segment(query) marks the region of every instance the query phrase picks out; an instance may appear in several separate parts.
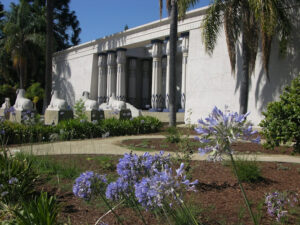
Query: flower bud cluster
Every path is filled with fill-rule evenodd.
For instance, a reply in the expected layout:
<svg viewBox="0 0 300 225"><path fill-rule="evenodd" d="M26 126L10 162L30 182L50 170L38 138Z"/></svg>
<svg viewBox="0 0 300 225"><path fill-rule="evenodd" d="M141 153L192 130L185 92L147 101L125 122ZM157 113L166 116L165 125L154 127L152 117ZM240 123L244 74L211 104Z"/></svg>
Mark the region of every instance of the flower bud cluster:
<svg viewBox="0 0 300 225"><path fill-rule="evenodd" d="M251 140L252 135L256 134L258 132L253 130L253 127L251 123L246 121L247 117L250 113L248 113L241 115L236 112L231 112L225 108L225 113L216 107L215 106L212 112L205 120L200 119L198 122L198 127L194 129L201 136L195 138L205 146L198 149L200 154L210 153L208 160L218 161L222 160L222 154L232 154L230 147L231 143L238 141L240 139L246 140L250 140L255 143L260 143L260 137L255 139Z"/></svg>

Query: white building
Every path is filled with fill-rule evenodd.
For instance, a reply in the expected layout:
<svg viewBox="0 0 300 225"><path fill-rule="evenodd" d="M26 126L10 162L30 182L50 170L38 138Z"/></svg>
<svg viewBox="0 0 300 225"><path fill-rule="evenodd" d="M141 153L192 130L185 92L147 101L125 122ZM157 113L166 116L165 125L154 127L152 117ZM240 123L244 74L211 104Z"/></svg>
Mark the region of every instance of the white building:
<svg viewBox="0 0 300 225"><path fill-rule="evenodd" d="M167 82L169 53L168 43L169 27L169 19L163 19L89 42L81 44L60 52L55 53L53 59L53 88L60 91L60 97L66 99L68 103L72 105L80 98L83 91L89 91L91 98L97 100L101 103L106 101L114 92L118 99L128 101L140 109L161 110L167 111L168 101L168 86ZM185 110L185 119L195 123L199 118L207 116L215 105L222 109L227 104L231 110L239 111L239 98L240 76L232 76L224 32L220 33L213 55L209 56L205 51L201 35L201 26L206 7L188 12L186 18L178 24L178 49L176 66L177 86L177 97L178 109ZM300 73L300 59L299 54L300 40L297 33L291 38L291 46L285 58L279 58L278 44L274 41L270 63L270 81L266 79L261 60L261 52L258 52L255 71L251 77L249 95L248 110L251 111L250 119L257 125L262 118L261 112L266 109L267 102L277 100L284 86L290 83L291 79ZM241 49L238 45L236 73L240 72L242 68L241 55Z"/></svg>

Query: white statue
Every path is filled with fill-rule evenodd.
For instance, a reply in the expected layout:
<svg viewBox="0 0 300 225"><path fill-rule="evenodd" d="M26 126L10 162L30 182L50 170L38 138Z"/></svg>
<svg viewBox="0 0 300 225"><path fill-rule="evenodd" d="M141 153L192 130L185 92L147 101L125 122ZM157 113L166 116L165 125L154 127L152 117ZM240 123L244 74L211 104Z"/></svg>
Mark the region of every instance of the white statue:
<svg viewBox="0 0 300 225"><path fill-rule="evenodd" d="M116 99L115 94L114 92L110 98L109 97L109 101L108 105L114 110L120 110L118 111L125 109L126 109L126 102L124 101L120 101Z"/></svg>
<svg viewBox="0 0 300 225"><path fill-rule="evenodd" d="M83 95L82 93L85 109L86 111L97 110L98 110L98 105L97 101L89 99L89 92L85 91L84 90Z"/></svg>
<svg viewBox="0 0 300 225"><path fill-rule="evenodd" d="M33 105L32 101L26 98L25 97L25 90L23 89L17 89L16 94L17 92L17 96L16 101L14 106L15 110L21 111L24 110L33 110Z"/></svg>
<svg viewBox="0 0 300 225"><path fill-rule="evenodd" d="M110 98L108 103L102 103L99 108L99 109L104 110L116 110L121 111L119 110L129 109L131 112L132 117L137 117L141 115L141 111L137 109L137 108L130 104L123 101L116 100L116 99L114 92Z"/></svg>
<svg viewBox="0 0 300 225"><path fill-rule="evenodd" d="M3 110L8 109L11 107L10 102L10 98L5 98L5 101L2 105L1 109L5 109Z"/></svg>
<svg viewBox="0 0 300 225"><path fill-rule="evenodd" d="M52 96L49 106L48 105L47 110L57 110L55 111L63 110L67 110L67 104L65 100L58 98L58 91L54 90L52 92Z"/></svg>

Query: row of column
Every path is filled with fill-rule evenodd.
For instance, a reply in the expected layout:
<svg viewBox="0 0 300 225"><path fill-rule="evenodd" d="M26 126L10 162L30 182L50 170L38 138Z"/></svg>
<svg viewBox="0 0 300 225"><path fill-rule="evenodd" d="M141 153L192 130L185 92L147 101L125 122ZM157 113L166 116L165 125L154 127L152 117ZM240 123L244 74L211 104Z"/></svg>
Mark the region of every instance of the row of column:
<svg viewBox="0 0 300 225"><path fill-rule="evenodd" d="M120 48L115 51L107 51L107 53L100 53L98 61L99 72L98 77L98 101L100 104L108 101L114 94L116 98L118 100L126 101L126 49ZM166 75L165 84L163 84L162 71L163 40L152 40L152 73L151 96L151 107L153 111L159 111L164 108L168 111L169 105L169 91L170 89L168 81L170 76L169 69L170 53L169 42L167 39L166 52L167 57L165 58L166 70ZM187 69L188 47L189 44L188 33L185 33L181 35L182 37L182 51L183 55L182 64L181 102L181 110L184 111L185 107L186 79ZM132 104L136 103L137 64L137 59L131 56L128 63L129 68L128 69L128 99ZM141 84L142 92L142 103L144 107L150 102L149 95L150 79L149 75L150 63L149 59L142 62L142 80Z"/></svg>
<svg viewBox="0 0 300 225"><path fill-rule="evenodd" d="M167 57L162 59L163 53L162 49L163 45L163 41L158 39L152 41L152 55L153 59L152 72L152 82L151 101L152 111L161 111L161 109L165 109L165 111L169 111L169 99L170 87L168 82L169 80L170 72L169 68L170 62L170 48L169 41L167 38L166 49L166 53ZM181 33L182 41L182 71L181 94L181 107L180 111L185 111L186 93L186 86L187 64L189 44L189 33ZM165 79L162 78L162 64L166 64L165 66L165 70L166 75ZM165 84L165 93L163 93L163 88Z"/></svg>

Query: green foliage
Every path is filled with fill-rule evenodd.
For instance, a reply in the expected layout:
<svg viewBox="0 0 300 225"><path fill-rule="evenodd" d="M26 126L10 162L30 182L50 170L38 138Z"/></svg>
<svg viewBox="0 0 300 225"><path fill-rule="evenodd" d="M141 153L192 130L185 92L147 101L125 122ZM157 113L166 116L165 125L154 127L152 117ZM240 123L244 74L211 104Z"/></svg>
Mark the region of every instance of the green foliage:
<svg viewBox="0 0 300 225"><path fill-rule="evenodd" d="M50 142L55 135L57 140L66 140L79 139L96 138L110 136L116 136L140 134L151 133L159 131L163 124L158 119L151 117L141 117L143 116L129 120L107 119L92 123L82 120L81 121L77 119L61 121L57 126L47 126L39 124L30 124L32 125L13 123L9 121L0 122L0 130L5 132L1 135L4 141L6 139L8 144L20 144L40 142Z"/></svg>
<svg viewBox="0 0 300 225"><path fill-rule="evenodd" d="M21 160L10 155L10 152L3 147L0 153L0 169L1 173L0 180L0 199L3 203L8 204L14 204L21 200L26 199L31 195L33 190L33 186L37 176L32 167L32 162L25 159Z"/></svg>
<svg viewBox="0 0 300 225"><path fill-rule="evenodd" d="M87 118L87 116L85 114L85 110L84 101L81 99L80 99L76 101L74 107L73 105L74 111L74 117L79 120L86 120Z"/></svg>
<svg viewBox="0 0 300 225"><path fill-rule="evenodd" d="M57 127L40 125L41 124L31 125L30 125L15 123L8 121L4 121L6 122L0 123L0 130L4 130L6 134L2 134L3 140L7 141L7 144L23 144L33 142L46 142L50 141L50 138L51 134L57 132Z"/></svg>
<svg viewBox="0 0 300 225"><path fill-rule="evenodd" d="M185 171L188 178L188 179L192 179L192 169L191 164L192 156L195 152L195 145L199 147L200 147L201 143L200 142L196 142L196 143L191 141L188 134L188 136L184 137L185 138L180 138L180 142L177 144L179 148L179 150L180 151L176 152L176 156L175 160L179 163L183 162L185 166Z"/></svg>
<svg viewBox="0 0 300 225"><path fill-rule="evenodd" d="M55 197L51 196L49 197L47 193L46 192L42 192L40 196L29 202L22 202L22 209L21 211L17 210L14 211L16 218L17 224L20 225L53 225L58 224L57 222L57 218L60 208L60 207L57 202Z"/></svg>
<svg viewBox="0 0 300 225"><path fill-rule="evenodd" d="M0 4L0 50L0 83L7 83L11 85L19 84L20 74L26 83L25 88L30 84L26 81L32 80L40 82L43 87L46 80L44 74L45 58L45 54L46 12L46 1L42 0L19 0L11 3L8 10L3 12L3 5ZM60 51L80 43L79 35L81 31L75 11L70 10L69 6L70 0L60 0L54 2L53 19L54 17L53 32L53 51Z"/></svg>
<svg viewBox="0 0 300 225"><path fill-rule="evenodd" d="M30 85L26 91L26 98L28 98L32 100L37 96L41 100L43 99L44 93L44 89L42 88L40 83L39 82L35 82L37 83L33 83L31 86Z"/></svg>
<svg viewBox="0 0 300 225"><path fill-rule="evenodd" d="M4 102L6 97L9 97L10 99L10 103L13 104L14 100L15 102L16 94L16 88L11 86L12 85L6 84L2 84L4 85L0 85L0 102L2 103Z"/></svg>
<svg viewBox="0 0 300 225"><path fill-rule="evenodd" d="M249 160L241 158L237 158L237 159L235 162L237 169L237 173L239 177L240 181L244 182L248 182L253 183L258 181L262 179L260 167L255 159Z"/></svg>
<svg viewBox="0 0 300 225"><path fill-rule="evenodd" d="M179 143L181 139L181 135L178 129L177 128L172 126L172 127L167 128L168 135L167 133L166 138L166 142L171 143Z"/></svg>
<svg viewBox="0 0 300 225"><path fill-rule="evenodd" d="M28 87L26 91L26 97L32 100L37 110L40 112L42 111L44 94L44 90L39 82L35 82L37 83L30 84L32 85Z"/></svg>
<svg viewBox="0 0 300 225"><path fill-rule="evenodd" d="M262 131L263 136L266 138L266 142L265 146L268 148L273 148L280 145L282 143L295 142L294 147L294 151L299 153L300 151L300 93L300 75L292 81L291 86L285 87L284 91L280 97L280 101L276 102L272 102L268 104L266 112L263 112L264 118L259 125L263 128Z"/></svg>
<svg viewBox="0 0 300 225"><path fill-rule="evenodd" d="M71 163L66 163L62 164L46 156L35 156L30 154L18 153L17 153L15 157L19 160L23 160L30 161L34 170L40 174L52 175L56 175L62 178L71 179L73 179L77 177L80 173L79 169L75 164Z"/></svg>

